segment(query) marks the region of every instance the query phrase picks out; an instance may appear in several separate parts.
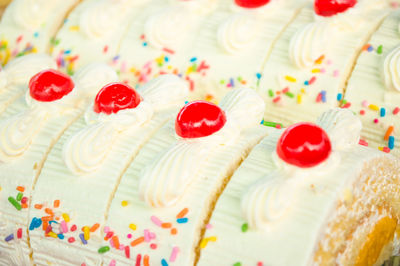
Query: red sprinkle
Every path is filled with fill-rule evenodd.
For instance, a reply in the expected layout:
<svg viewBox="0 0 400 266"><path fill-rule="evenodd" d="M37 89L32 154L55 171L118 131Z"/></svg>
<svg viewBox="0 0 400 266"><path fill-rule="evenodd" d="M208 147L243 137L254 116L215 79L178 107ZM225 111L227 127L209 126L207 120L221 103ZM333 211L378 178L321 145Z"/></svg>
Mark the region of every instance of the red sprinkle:
<svg viewBox="0 0 400 266"><path fill-rule="evenodd" d="M274 98L273 101L275 103L279 102L281 98L282 97L278 96Z"/></svg>
<svg viewBox="0 0 400 266"><path fill-rule="evenodd" d="M176 52L171 49L167 48L163 48L162 50L167 53L172 54L176 54L174 53Z"/></svg>
<svg viewBox="0 0 400 266"><path fill-rule="evenodd" d="M359 144L363 146L368 146L368 142L364 140L360 139Z"/></svg>
<svg viewBox="0 0 400 266"><path fill-rule="evenodd" d="M17 237L18 239L22 238L22 228L19 228L17 231Z"/></svg>
<svg viewBox="0 0 400 266"><path fill-rule="evenodd" d="M289 87L287 87L283 89L282 92L285 93L289 92Z"/></svg>
<svg viewBox="0 0 400 266"><path fill-rule="evenodd" d="M400 108L398 107L396 107L393 111L394 116L395 115L399 113L400 112Z"/></svg>
<svg viewBox="0 0 400 266"><path fill-rule="evenodd" d="M128 258L129 260L130 256L130 248L127 244L127 246L125 246L125 254L126 258Z"/></svg>
<svg viewBox="0 0 400 266"><path fill-rule="evenodd" d="M140 253L139 253L136 258L136 262L135 266L140 266L141 262L141 257L142 257Z"/></svg>
<svg viewBox="0 0 400 266"><path fill-rule="evenodd" d="M23 204L27 203L28 199L27 197L23 197L21 200L22 205Z"/></svg>
<svg viewBox="0 0 400 266"><path fill-rule="evenodd" d="M150 243L150 248L154 250L157 248L157 244L153 243L151 245Z"/></svg>
<svg viewBox="0 0 400 266"><path fill-rule="evenodd" d="M360 110L360 115L365 115L365 110Z"/></svg>
<svg viewBox="0 0 400 266"><path fill-rule="evenodd" d="M73 237L69 237L68 240L69 243L71 243L75 242L75 238Z"/></svg>
<svg viewBox="0 0 400 266"><path fill-rule="evenodd" d="M390 153L390 148L388 147L383 147L383 152L388 153Z"/></svg>
<svg viewBox="0 0 400 266"><path fill-rule="evenodd" d="M311 85L316 81L316 77L314 76L309 80L308 84Z"/></svg>
<svg viewBox="0 0 400 266"><path fill-rule="evenodd" d="M77 226L76 225L72 225L70 229L72 232L76 231L77 230Z"/></svg>

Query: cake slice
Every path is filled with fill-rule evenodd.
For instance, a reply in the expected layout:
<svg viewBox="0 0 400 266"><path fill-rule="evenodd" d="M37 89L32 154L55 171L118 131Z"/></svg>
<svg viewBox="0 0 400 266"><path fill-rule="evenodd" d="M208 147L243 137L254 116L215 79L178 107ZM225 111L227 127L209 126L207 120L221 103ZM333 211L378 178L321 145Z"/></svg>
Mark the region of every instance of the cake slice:
<svg viewBox="0 0 400 266"><path fill-rule="evenodd" d="M12 58L25 54L39 52L47 52L50 46L50 42L58 30L67 14L80 0L54 0L50 1L42 0L13 0L7 7L1 19L0 26L0 47L2 48L0 52L0 62L3 66Z"/></svg>
<svg viewBox="0 0 400 266"><path fill-rule="evenodd" d="M108 66L95 64L83 69L76 74L73 79L55 70L50 69L40 72L31 78L26 96L10 105L0 118L0 184L1 188L0 195L0 265L31 265L30 255L31 251L28 241L28 211L31 204L31 196L40 172L49 152L66 128L82 114L84 108L88 103L89 99L93 99L99 86L117 79L116 73Z"/></svg>
<svg viewBox="0 0 400 266"><path fill-rule="evenodd" d="M131 1L123 0L85 0L73 10L66 20L59 32L57 33L51 53L57 60L59 66L70 74L81 67L94 61L99 62L111 62L116 55L120 45L121 40L125 34L129 25L141 12L145 4L150 3L150 0Z"/></svg>
<svg viewBox="0 0 400 266"><path fill-rule="evenodd" d="M219 199L210 220L205 236L200 244L201 254L198 265L381 265L390 255L399 253L399 229L398 222L400 211L398 196L400 181L400 161L394 157L358 144L361 128L361 122L351 111L343 109L332 109L323 114L316 125L309 123L298 123L265 138L253 150L234 175Z"/></svg>
<svg viewBox="0 0 400 266"><path fill-rule="evenodd" d="M368 143L371 147L379 148L387 152L391 151L396 155L400 155L399 143L400 123L400 97L399 72L398 67L400 51L400 34L399 30L400 22L400 12L396 11L386 18L378 30L374 34L361 54L356 64L353 72L348 82L345 94L345 101L342 105L347 105L360 116L363 126L362 136Z"/></svg>
<svg viewBox="0 0 400 266"><path fill-rule="evenodd" d="M259 85L263 65L271 52L276 40L295 17L305 1L280 0L262 1L240 1L231 0L225 1L225 5L212 14L202 26L195 40L191 49L187 54L187 60L193 61L194 66L184 69L184 73L191 73L192 79L196 85L194 89L194 98L201 98L209 100L219 101L225 93L232 89L244 86L255 88Z"/></svg>
<svg viewBox="0 0 400 266"><path fill-rule="evenodd" d="M133 21L128 30L126 35L122 41L118 55L120 59L115 61L115 65L121 73L121 77L133 85L146 83L150 79L164 73L178 74L184 79L188 80L189 76L183 68L193 64L187 56L192 50L200 28L208 23L209 15L217 8L218 0L196 0L188 1L173 0L169 1L154 1L143 9ZM193 84L191 83L191 89L193 89Z"/></svg>
<svg viewBox="0 0 400 266"><path fill-rule="evenodd" d="M26 88L28 85L30 78L35 74L40 71L51 68L56 68L56 64L54 60L50 57L44 54L32 54L24 56L15 59L11 61L1 70L0 75L0 113L4 112L10 104L11 104L26 93Z"/></svg>
<svg viewBox="0 0 400 266"><path fill-rule="evenodd" d="M102 241L102 230L109 205L120 180L121 176L144 144L167 120L175 115L184 103L188 93L188 88L184 82L174 75L163 75L149 82L137 92L128 86L121 83L112 83L102 88L97 95L93 105L88 108L84 116L72 125L63 135L50 153L38 179L33 196L33 202L30 209L30 243L32 247L34 263L40 265L48 263L59 265L101 265L102 257L98 251ZM42 221L41 225L36 225L37 221ZM42 207L36 209L37 204Z"/></svg>
<svg viewBox="0 0 400 266"><path fill-rule="evenodd" d="M200 240L204 223L218 195L223 189L230 177L254 145L269 132L268 128L260 125L264 104L261 98L252 89L237 89L226 95L219 106L203 101L195 101L187 104L179 113L176 120L167 124L144 146L123 177L111 204L106 225L103 230L105 236L103 244L98 251L105 252L104 264L128 265L136 262L137 265L193 265L197 257L195 248Z"/></svg>
<svg viewBox="0 0 400 266"><path fill-rule="evenodd" d="M330 108L338 106L338 99L343 100L343 89L359 54L367 41L377 28L390 9L387 1L381 0L372 2L367 0L327 1L315 0L314 7L310 6L303 9L282 35L275 45L272 53L263 70L259 91L262 95L267 105L265 116L269 120L287 125L297 121L314 121L321 113ZM331 1L332 5L326 3Z"/></svg>

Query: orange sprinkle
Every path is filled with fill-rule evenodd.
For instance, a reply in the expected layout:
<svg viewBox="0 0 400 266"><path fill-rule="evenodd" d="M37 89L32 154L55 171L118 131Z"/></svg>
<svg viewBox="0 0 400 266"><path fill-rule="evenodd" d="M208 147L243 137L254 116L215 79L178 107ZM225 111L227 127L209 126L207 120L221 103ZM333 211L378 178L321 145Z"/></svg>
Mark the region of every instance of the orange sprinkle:
<svg viewBox="0 0 400 266"><path fill-rule="evenodd" d="M176 235L177 233L177 229L176 228L172 228L170 232L172 236L173 235Z"/></svg>
<svg viewBox="0 0 400 266"><path fill-rule="evenodd" d="M28 205L25 203L21 203L21 207L24 209L28 208Z"/></svg>
<svg viewBox="0 0 400 266"><path fill-rule="evenodd" d="M55 200L53 206L55 207L53 208L58 208L60 205L60 200Z"/></svg>
<svg viewBox="0 0 400 266"><path fill-rule="evenodd" d="M112 239L113 242L116 249L119 250L120 245L119 240L117 236L113 236Z"/></svg>
<svg viewBox="0 0 400 266"><path fill-rule="evenodd" d="M189 211L188 208L185 208L179 212L176 217L177 219L184 218L185 216L188 212Z"/></svg>
<svg viewBox="0 0 400 266"><path fill-rule="evenodd" d="M53 219L53 216L45 216L41 218L43 222L47 222Z"/></svg>
<svg viewBox="0 0 400 266"><path fill-rule="evenodd" d="M34 207L36 209L42 209L43 205L41 204L35 204Z"/></svg>
<svg viewBox="0 0 400 266"><path fill-rule="evenodd" d="M25 190L26 189L22 186L17 186L16 190L17 188L17 191L24 192Z"/></svg>
<svg viewBox="0 0 400 266"><path fill-rule="evenodd" d="M144 243L144 237L140 237L136 239L133 241L132 241L130 245L133 247L142 243L143 241Z"/></svg>
<svg viewBox="0 0 400 266"><path fill-rule="evenodd" d="M49 224L48 225L48 221L43 221L42 227L44 231L46 231Z"/></svg>
<svg viewBox="0 0 400 266"><path fill-rule="evenodd" d="M143 262L144 266L149 266L150 265L149 262L149 256L148 255L144 255Z"/></svg>
<svg viewBox="0 0 400 266"><path fill-rule="evenodd" d="M161 227L164 228L171 228L172 226L172 224L170 223L162 223Z"/></svg>
<svg viewBox="0 0 400 266"><path fill-rule="evenodd" d="M45 212L50 215L54 215L53 211L49 208L45 208Z"/></svg>
<svg viewBox="0 0 400 266"><path fill-rule="evenodd" d="M388 141L389 139L389 138L393 132L394 128L393 126L389 126L389 128L388 128L384 137L384 140Z"/></svg>
<svg viewBox="0 0 400 266"><path fill-rule="evenodd" d="M90 232L95 232L99 227L100 226L99 223L94 224L90 229Z"/></svg>
<svg viewBox="0 0 400 266"><path fill-rule="evenodd" d="M321 55L315 62L317 64L321 64L324 59L325 59L325 55Z"/></svg>

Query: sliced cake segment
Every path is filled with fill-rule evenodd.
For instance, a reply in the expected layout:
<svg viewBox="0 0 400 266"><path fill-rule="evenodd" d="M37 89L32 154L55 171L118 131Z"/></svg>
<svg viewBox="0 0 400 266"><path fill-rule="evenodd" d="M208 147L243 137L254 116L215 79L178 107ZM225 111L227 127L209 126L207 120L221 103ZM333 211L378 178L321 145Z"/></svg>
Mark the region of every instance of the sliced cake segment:
<svg viewBox="0 0 400 266"><path fill-rule="evenodd" d="M0 118L0 184L1 188L0 195L0 265L31 265L31 251L28 241L28 210L31 205L31 196L40 172L49 152L67 127L82 114L85 107L101 85L117 79L116 73L108 66L95 64L81 70L72 78L56 70L48 69L40 72L31 78L26 96L13 103Z"/></svg>
<svg viewBox="0 0 400 266"><path fill-rule="evenodd" d="M67 71L70 75L77 69L91 62L111 62L116 55L120 45L121 40L125 34L129 25L141 12L145 5L151 2L151 0L137 0L133 1L125 0L85 0L73 10L66 20L62 27L55 37L54 44L51 50L51 54L56 58L60 68Z"/></svg>
<svg viewBox="0 0 400 266"><path fill-rule="evenodd" d="M48 262L59 265L101 265L102 257L98 251L102 243L104 222L106 218L108 206L119 183L120 178L141 148L166 121L176 115L179 109L183 105L188 93L188 88L184 82L174 75L163 75L147 83L137 91L122 83L114 83L107 85L100 90L92 104L87 110L84 116L74 123L63 135L50 153L39 177L33 196L33 204L30 210L30 241L33 251L34 264L43 265ZM39 226L38 221L43 221ZM42 207L36 208L37 204Z"/></svg>
<svg viewBox="0 0 400 266"><path fill-rule="evenodd" d="M67 14L80 0L54 0L50 1L44 0L16 0L8 5L1 19L0 26L0 45L2 48L0 54L0 62L3 66L11 59L17 56L24 54L39 52L47 52L50 46L50 42L63 22Z"/></svg>
<svg viewBox="0 0 400 266"><path fill-rule="evenodd" d="M217 203L204 238L200 244L201 254L198 265L287 265L380 265L393 254L398 253L398 223L400 208L397 200L400 183L400 161L394 157L358 144L362 124L350 110L334 109L326 112L319 118L317 125L310 123L298 123L265 138L253 150L234 175Z"/></svg>
<svg viewBox="0 0 400 266"><path fill-rule="evenodd" d="M230 0L210 16L199 31L191 49L187 55L187 60L193 62L193 66L182 71L188 73L196 85L194 93L196 98L218 101L230 90L244 86L255 88L259 85L263 65L271 52L276 40L299 12L305 1L280 0L262 1L240 1Z"/></svg>
<svg viewBox="0 0 400 266"><path fill-rule="evenodd" d="M345 94L345 99L350 108L359 115L363 125L362 137L372 147L379 148L387 153L391 151L396 155L400 155L399 143L400 125L400 100L399 69L398 69L400 50L400 34L399 30L400 22L400 12L396 11L386 18L376 33L374 33L359 58L352 74L348 82Z"/></svg>
<svg viewBox="0 0 400 266"><path fill-rule="evenodd" d="M282 35L275 45L272 53L264 68L259 90L267 104L265 117L275 122L281 122L285 125L298 121L314 121L321 113L330 108L338 106L338 99L342 101L344 88L356 60L363 47L373 33L390 10L388 2L383 0L371 2L367 0L353 1L332 1L337 4L327 5L327 9L323 9L325 1L316 1L314 5L303 9Z"/></svg>
<svg viewBox="0 0 400 266"><path fill-rule="evenodd" d="M269 129L259 124L262 117L264 104L261 98L251 89L239 89L229 92L221 102L220 107L204 101L196 101L189 103L181 110L176 119L162 128L142 149L123 177L111 204L105 229L106 238L101 249L109 251L105 254L105 264L131 264L135 262L142 265L193 265L197 257L195 248L200 240L204 224L214 203L235 170L253 147L263 137L268 134Z"/></svg>

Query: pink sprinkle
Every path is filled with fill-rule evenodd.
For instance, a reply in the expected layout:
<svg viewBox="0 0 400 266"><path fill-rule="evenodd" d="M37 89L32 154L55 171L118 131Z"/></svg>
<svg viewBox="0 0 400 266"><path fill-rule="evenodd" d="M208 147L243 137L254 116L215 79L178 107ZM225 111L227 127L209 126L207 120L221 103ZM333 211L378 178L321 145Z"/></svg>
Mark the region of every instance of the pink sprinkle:
<svg viewBox="0 0 400 266"><path fill-rule="evenodd" d="M146 228L144 231L144 238L145 242L150 242L150 235L148 230Z"/></svg>
<svg viewBox="0 0 400 266"><path fill-rule="evenodd" d="M257 266L263 266L263 261L262 263L261 261L257 263Z"/></svg>
<svg viewBox="0 0 400 266"><path fill-rule="evenodd" d="M124 250L125 249L125 245L121 244L120 243L119 250Z"/></svg>
<svg viewBox="0 0 400 266"><path fill-rule="evenodd" d="M150 239L155 239L156 238L156 234L152 232L149 233Z"/></svg>
<svg viewBox="0 0 400 266"><path fill-rule="evenodd" d="M283 127L279 124L276 124L275 128L280 129Z"/></svg>
<svg viewBox="0 0 400 266"><path fill-rule="evenodd" d="M86 266L86 263L82 263L81 266Z"/></svg>
<svg viewBox="0 0 400 266"><path fill-rule="evenodd" d="M278 96L272 100L274 101L272 102L276 103L280 101L281 98L282 97Z"/></svg>
<svg viewBox="0 0 400 266"><path fill-rule="evenodd" d="M376 125L379 121L377 118L373 120L373 121Z"/></svg>
<svg viewBox="0 0 400 266"><path fill-rule="evenodd" d="M110 239L109 242L111 247L114 248L115 248L114 242L113 239Z"/></svg>
<svg viewBox="0 0 400 266"><path fill-rule="evenodd" d="M175 262L176 259L179 252L179 248L175 246L176 247L173 247L170 257L169 261L171 262Z"/></svg>
<svg viewBox="0 0 400 266"><path fill-rule="evenodd" d="M158 218L155 216L151 216L151 221L156 225L160 227L161 227L162 223L162 221Z"/></svg>
<svg viewBox="0 0 400 266"><path fill-rule="evenodd" d="M321 68L320 71L321 73L325 73L327 71L323 68Z"/></svg>
<svg viewBox="0 0 400 266"><path fill-rule="evenodd" d="M311 85L316 81L316 77L314 76L309 80L308 84Z"/></svg>
<svg viewBox="0 0 400 266"><path fill-rule="evenodd" d="M63 233L67 233L68 232L68 228L67 224L64 220L60 223L61 227Z"/></svg>
<svg viewBox="0 0 400 266"><path fill-rule="evenodd" d="M151 66L152 61L150 61L146 63L143 67L145 69L152 67Z"/></svg>
<svg viewBox="0 0 400 266"><path fill-rule="evenodd" d="M366 146L368 146L368 142L362 139L359 140L359 145Z"/></svg>
<svg viewBox="0 0 400 266"><path fill-rule="evenodd" d="M105 226L103 230L105 231L103 232L107 234L110 230L109 226Z"/></svg>
<svg viewBox="0 0 400 266"><path fill-rule="evenodd" d="M287 87L283 89L282 92L285 93L289 92L289 87Z"/></svg>
<svg viewBox="0 0 400 266"><path fill-rule="evenodd" d="M394 116L395 115L399 113L400 112L400 108L398 107L396 107L393 111Z"/></svg>
<svg viewBox="0 0 400 266"><path fill-rule="evenodd" d="M366 108L367 106L368 108L369 104L365 99L363 102L362 100L362 106Z"/></svg>
<svg viewBox="0 0 400 266"><path fill-rule="evenodd" d="M327 65L331 65L332 63L332 61L330 59L326 61Z"/></svg>
<svg viewBox="0 0 400 266"><path fill-rule="evenodd" d="M18 49L14 49L12 52L12 56L15 57L18 53Z"/></svg>
<svg viewBox="0 0 400 266"><path fill-rule="evenodd" d="M150 248L154 250L155 249L157 248L157 244L153 243L151 245L150 243Z"/></svg>
<svg viewBox="0 0 400 266"><path fill-rule="evenodd" d="M132 238L132 234L128 233L130 234L127 234L127 238L129 239Z"/></svg>
<svg viewBox="0 0 400 266"><path fill-rule="evenodd" d="M105 45L103 49L103 53L107 53L108 49L108 45Z"/></svg>
<svg viewBox="0 0 400 266"><path fill-rule="evenodd" d="M110 261L109 266L115 266L116 265L116 261L115 260L111 260L111 263Z"/></svg>
<svg viewBox="0 0 400 266"><path fill-rule="evenodd" d="M207 224L206 227L206 229L212 229L213 225L212 227L212 224Z"/></svg>
<svg viewBox="0 0 400 266"><path fill-rule="evenodd" d="M335 70L334 69L333 74L334 77L338 77L339 75L339 70Z"/></svg>
<svg viewBox="0 0 400 266"><path fill-rule="evenodd" d="M126 72L127 66L126 61L124 61L123 63L122 61L121 68L121 72L124 72L122 73Z"/></svg>
<svg viewBox="0 0 400 266"><path fill-rule="evenodd" d="M23 37L21 34L19 37L18 35L18 38L16 40L17 43L21 42L21 41Z"/></svg>
<svg viewBox="0 0 400 266"><path fill-rule="evenodd" d="M322 98L321 92L320 94L319 92L316 98L316 102L321 102Z"/></svg>

